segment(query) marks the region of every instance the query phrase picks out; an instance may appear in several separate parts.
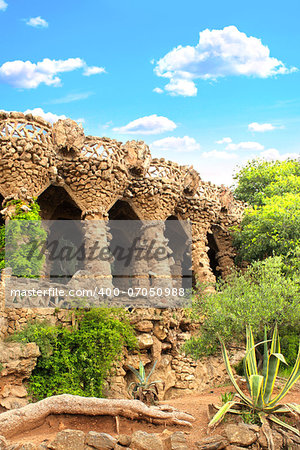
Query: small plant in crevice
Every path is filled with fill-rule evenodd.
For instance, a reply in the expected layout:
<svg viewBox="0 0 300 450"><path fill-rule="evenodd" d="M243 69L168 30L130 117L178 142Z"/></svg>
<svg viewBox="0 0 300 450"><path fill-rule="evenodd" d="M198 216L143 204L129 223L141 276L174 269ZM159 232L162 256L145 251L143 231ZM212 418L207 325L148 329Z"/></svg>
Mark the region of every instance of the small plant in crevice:
<svg viewBox="0 0 300 450"><path fill-rule="evenodd" d="M221 394L221 398L222 404L226 404L227 402L232 401L233 398L235 394L234 392L226 392L223 394Z"/></svg>
<svg viewBox="0 0 300 450"><path fill-rule="evenodd" d="M128 387L128 391L133 398L142 401L147 404L155 404L158 400L158 395L157 384L163 382L159 380L153 381L149 381L156 367L157 361L155 361L153 366L148 375L146 375L145 368L140 360L139 366L139 370L136 370L133 366L128 365L128 367L135 376L137 381L130 383Z"/></svg>

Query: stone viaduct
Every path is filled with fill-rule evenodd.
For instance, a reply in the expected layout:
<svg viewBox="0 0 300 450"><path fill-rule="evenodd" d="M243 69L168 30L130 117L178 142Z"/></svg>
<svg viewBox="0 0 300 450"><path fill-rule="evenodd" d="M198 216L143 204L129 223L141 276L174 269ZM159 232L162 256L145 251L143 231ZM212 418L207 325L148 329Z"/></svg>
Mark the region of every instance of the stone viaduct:
<svg viewBox="0 0 300 450"><path fill-rule="evenodd" d="M10 199L18 199L29 201L34 197L38 199L43 219L60 219L89 220L93 219L130 220L189 220L192 227L192 265L194 277L201 281L214 281L219 276L226 276L233 265L234 254L230 234L230 228L240 222L244 207L243 204L235 200L230 189L203 181L193 167L181 166L174 162L153 158L147 145L141 141L129 141L124 144L115 140L104 137L85 136L83 128L70 119L57 121L53 126L42 118L18 112L0 112L0 202L4 213L1 221L5 220L5 206Z"/></svg>

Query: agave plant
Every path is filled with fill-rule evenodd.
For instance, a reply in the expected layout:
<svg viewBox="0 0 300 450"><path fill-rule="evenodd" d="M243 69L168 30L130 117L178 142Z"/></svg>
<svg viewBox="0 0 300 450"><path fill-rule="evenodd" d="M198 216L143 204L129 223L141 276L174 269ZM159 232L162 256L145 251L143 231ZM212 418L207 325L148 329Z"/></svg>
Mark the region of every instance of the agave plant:
<svg viewBox="0 0 300 450"><path fill-rule="evenodd" d="M156 384L163 382L159 380L153 381L149 381L156 367L157 362L156 360L154 364L148 375L146 377L145 368L140 360L139 366L139 370L137 370L133 367L129 365L129 368L135 376L138 381L130 383L128 387L128 391L134 399L138 399L147 403L154 403L158 399L157 397L158 393Z"/></svg>
<svg viewBox="0 0 300 450"><path fill-rule="evenodd" d="M277 415L287 413L295 415L299 418L300 412L300 405L293 403L280 404L280 403L292 387L300 377L300 346L295 364L291 373L288 379L278 394L274 395L274 387L278 372L280 362L287 364L284 357L280 352L280 343L277 326L275 325L271 340L267 340L267 334L265 329L265 340L255 345L251 328L249 325L246 329L246 354L243 362L245 374L249 395L246 395L240 388L235 380L224 343L221 340L222 353L228 374L234 387L237 392L234 398L223 405L209 423L209 427L218 424L224 417L227 412L239 414L244 414L245 410L250 411L258 416L262 425L269 426L269 421L273 422L291 431L300 436L299 430L281 420ZM259 373L255 350L258 345L263 345L264 349L262 373ZM270 350L268 343L271 342Z"/></svg>

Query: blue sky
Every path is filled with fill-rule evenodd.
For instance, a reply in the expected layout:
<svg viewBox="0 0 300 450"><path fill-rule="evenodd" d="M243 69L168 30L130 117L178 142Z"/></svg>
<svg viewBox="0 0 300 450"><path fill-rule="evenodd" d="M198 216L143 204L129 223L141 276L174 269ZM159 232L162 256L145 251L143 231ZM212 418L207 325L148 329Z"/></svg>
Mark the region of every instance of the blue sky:
<svg viewBox="0 0 300 450"><path fill-rule="evenodd" d="M231 184L234 167L243 164L250 158L282 159L299 155L300 129L300 54L299 1L212 1L208 2L167 0L150 2L102 0L41 2L34 0L0 0L1 51L0 56L0 109L6 110L33 111L53 121L64 115L82 123L86 134L111 137L124 141L133 139L144 140L148 143L154 156L174 160L182 164L193 164L204 180L210 180L218 184Z"/></svg>

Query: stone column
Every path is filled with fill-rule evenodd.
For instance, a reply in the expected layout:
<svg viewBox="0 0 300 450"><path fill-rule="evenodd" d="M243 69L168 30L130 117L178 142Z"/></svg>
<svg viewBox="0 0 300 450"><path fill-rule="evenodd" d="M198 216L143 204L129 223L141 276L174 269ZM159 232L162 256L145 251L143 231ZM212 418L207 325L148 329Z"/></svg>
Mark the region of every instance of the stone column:
<svg viewBox="0 0 300 450"><path fill-rule="evenodd" d="M197 281L202 282L215 283L216 279L211 269L210 262L207 251L208 253L209 248L206 243L207 239L206 237L207 231L201 223L193 223L193 236L192 251L193 271Z"/></svg>
<svg viewBox="0 0 300 450"><path fill-rule="evenodd" d="M86 211L83 215L84 222L83 226L84 230L84 239L85 253L84 270L79 271L73 278L79 280L80 279L85 288L91 289L96 287L100 289L113 289L111 267L112 258L109 252L109 238L110 240L109 228L107 225L107 218L103 212L94 210L92 211Z"/></svg>
<svg viewBox="0 0 300 450"><path fill-rule="evenodd" d="M133 281L134 286L150 288L160 288L164 289L173 287L173 283L171 271L171 265L175 264L171 255L172 251L168 246L168 241L164 235L165 225L163 221L146 221L141 228L139 247L143 249L143 257L133 262L133 272L135 273Z"/></svg>

